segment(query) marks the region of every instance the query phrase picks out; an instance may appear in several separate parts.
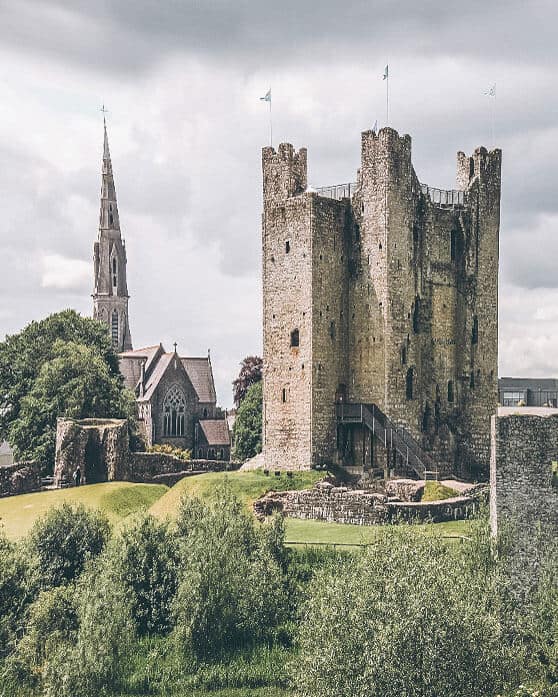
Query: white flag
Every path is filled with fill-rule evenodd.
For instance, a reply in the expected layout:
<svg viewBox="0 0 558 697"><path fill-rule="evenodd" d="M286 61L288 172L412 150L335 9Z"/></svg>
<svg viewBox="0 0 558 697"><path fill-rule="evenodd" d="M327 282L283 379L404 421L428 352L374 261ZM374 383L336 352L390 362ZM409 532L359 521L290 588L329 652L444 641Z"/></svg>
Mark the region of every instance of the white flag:
<svg viewBox="0 0 558 697"><path fill-rule="evenodd" d="M496 84L494 84L486 91L484 92L485 96L496 97Z"/></svg>
<svg viewBox="0 0 558 697"><path fill-rule="evenodd" d="M265 96L261 97L260 96L260 100L268 102L271 102L272 97L271 96L271 87L266 94Z"/></svg>
<svg viewBox="0 0 558 697"><path fill-rule="evenodd" d="M384 80L388 79L389 75L389 67L390 66L386 65L384 70L383 79Z"/></svg>

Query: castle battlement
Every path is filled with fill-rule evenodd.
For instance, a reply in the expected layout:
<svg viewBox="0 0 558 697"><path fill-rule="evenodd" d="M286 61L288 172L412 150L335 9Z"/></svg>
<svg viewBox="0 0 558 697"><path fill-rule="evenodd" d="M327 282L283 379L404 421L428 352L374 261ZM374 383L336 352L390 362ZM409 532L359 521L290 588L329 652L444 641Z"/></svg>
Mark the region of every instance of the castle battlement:
<svg viewBox="0 0 558 697"><path fill-rule="evenodd" d="M324 462L368 468L395 466L364 425L338 423L335 407L337 401L376 406L436 462L439 471L467 474L488 471L490 417L497 401L497 302L501 151L478 148L470 157L458 152L457 188L449 191L421 184L412 165L411 138L390 128L361 133L361 161L357 181L326 187L307 193L307 151L288 144L262 150L264 202L263 236L264 348L264 451L268 467L307 467Z"/></svg>

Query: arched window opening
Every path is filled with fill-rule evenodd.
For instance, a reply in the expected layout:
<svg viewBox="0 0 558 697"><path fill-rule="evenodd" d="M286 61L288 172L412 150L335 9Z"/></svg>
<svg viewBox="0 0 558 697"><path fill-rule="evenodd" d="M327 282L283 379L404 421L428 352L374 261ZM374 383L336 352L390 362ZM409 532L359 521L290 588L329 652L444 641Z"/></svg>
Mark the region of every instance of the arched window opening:
<svg viewBox="0 0 558 697"><path fill-rule="evenodd" d="M471 336L471 342L473 345L478 343L478 317L475 315L473 318L473 322Z"/></svg>
<svg viewBox="0 0 558 697"><path fill-rule="evenodd" d="M401 363L402 365L406 365L407 361L407 349L406 345L403 345L401 348Z"/></svg>
<svg viewBox="0 0 558 697"><path fill-rule="evenodd" d="M207 418L208 414L208 410L209 409L205 408L203 410L203 417L206 418Z"/></svg>
<svg viewBox="0 0 558 697"><path fill-rule="evenodd" d="M119 319L117 310L114 310L111 317L111 336L113 347L117 347L119 343Z"/></svg>
<svg viewBox="0 0 558 697"><path fill-rule="evenodd" d="M113 225L114 220L113 213L113 209L112 204L109 204L109 224L112 225Z"/></svg>
<svg viewBox="0 0 558 697"><path fill-rule="evenodd" d="M455 262L461 259L463 255L464 249L463 236L459 228L454 228L451 230L450 245L450 251L451 261Z"/></svg>
<svg viewBox="0 0 558 697"><path fill-rule="evenodd" d="M291 331L290 338L290 346L293 347L299 347L300 340L299 333L299 329L295 329Z"/></svg>
<svg viewBox="0 0 558 697"><path fill-rule="evenodd" d="M290 251L290 241L288 240L286 241L285 242L285 252L287 255Z"/></svg>
<svg viewBox="0 0 558 697"><path fill-rule="evenodd" d="M331 340L333 341L335 340L336 332L335 322L333 319L330 323L329 333L330 335Z"/></svg>
<svg viewBox="0 0 558 697"><path fill-rule="evenodd" d="M117 271L118 267L117 265L117 261L116 257L112 257L112 284L113 288L117 288L117 280L118 276Z"/></svg>
<svg viewBox="0 0 558 697"><path fill-rule="evenodd" d="M423 415L421 427L422 432L424 433L428 432L430 428L431 412L430 406L428 402L427 402L424 410Z"/></svg>
<svg viewBox="0 0 558 697"><path fill-rule="evenodd" d="M283 388L282 391L281 395L282 403L286 403L287 399L287 392L286 388Z"/></svg>
<svg viewBox="0 0 558 697"><path fill-rule="evenodd" d="M475 378L474 373L475 372L471 371L470 376L469 385L471 389L474 389L475 385Z"/></svg>
<svg viewBox="0 0 558 697"><path fill-rule="evenodd" d="M413 400L414 376L414 372L413 368L408 368L406 375L406 400Z"/></svg>
<svg viewBox="0 0 558 697"><path fill-rule="evenodd" d="M413 317L412 321L413 325L413 331L418 334L420 330L420 297L416 296L414 305L413 310Z"/></svg>
<svg viewBox="0 0 558 697"><path fill-rule="evenodd" d="M449 382L448 380L447 391L447 399L449 403L453 403L454 399L454 389L453 382L451 379Z"/></svg>
<svg viewBox="0 0 558 697"><path fill-rule="evenodd" d="M175 384L169 391L166 396L163 405L164 426L163 430L164 436L171 437L179 437L184 435L185 431L185 399L182 390Z"/></svg>

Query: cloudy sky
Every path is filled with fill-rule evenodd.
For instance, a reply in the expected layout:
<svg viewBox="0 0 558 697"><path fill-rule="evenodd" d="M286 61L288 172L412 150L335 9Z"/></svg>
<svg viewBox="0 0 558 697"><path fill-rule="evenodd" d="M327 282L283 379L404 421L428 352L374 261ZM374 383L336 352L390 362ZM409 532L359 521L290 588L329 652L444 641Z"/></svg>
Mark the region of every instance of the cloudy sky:
<svg viewBox="0 0 558 697"><path fill-rule="evenodd" d="M0 0L0 336L17 331L30 321L67 306L91 314L92 248L97 232L102 130L101 104L106 103L122 229L127 243L131 330L134 346L178 342L182 354L203 355L211 347L220 403L231 405L230 384L244 355L261 352L260 229L261 195L260 153L268 138L267 110L259 98L272 86L275 140L309 147L309 181L313 187L353 180L359 163L360 132L385 119L384 64L390 63L391 125L413 137L413 162L420 180L436 187L453 187L456 150L470 152L478 145L492 146L489 87L496 82L494 143L503 150L500 300L500 375L558 376L558 122L558 41L558 6L554 0L471 0L467 2L390 0L196 0Z"/></svg>

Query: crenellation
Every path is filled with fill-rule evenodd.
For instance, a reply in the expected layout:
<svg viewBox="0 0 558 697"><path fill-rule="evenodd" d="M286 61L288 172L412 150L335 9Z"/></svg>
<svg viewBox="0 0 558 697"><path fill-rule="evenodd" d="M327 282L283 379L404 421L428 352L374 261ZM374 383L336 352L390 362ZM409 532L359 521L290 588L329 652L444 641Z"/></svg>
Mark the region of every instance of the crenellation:
<svg viewBox="0 0 558 697"><path fill-rule="evenodd" d="M384 448L378 448L362 423L341 427L336 419L335 403L375 404L435 459L440 472L480 475L488 470L489 418L496 405L498 232L501 152L478 148L470 159L458 153L458 192L441 192L437 198L419 181L411 162L411 138L387 128L361 133L361 163L356 184L329 188L324 196L313 193L298 195L306 181L306 150L297 163L293 146L264 149L263 285L264 293L264 453L269 466L309 467L326 462L367 469L400 466ZM303 310L298 353L312 369L302 384L286 344L287 329L298 311ZM278 399L284 387L289 392L288 404Z"/></svg>

